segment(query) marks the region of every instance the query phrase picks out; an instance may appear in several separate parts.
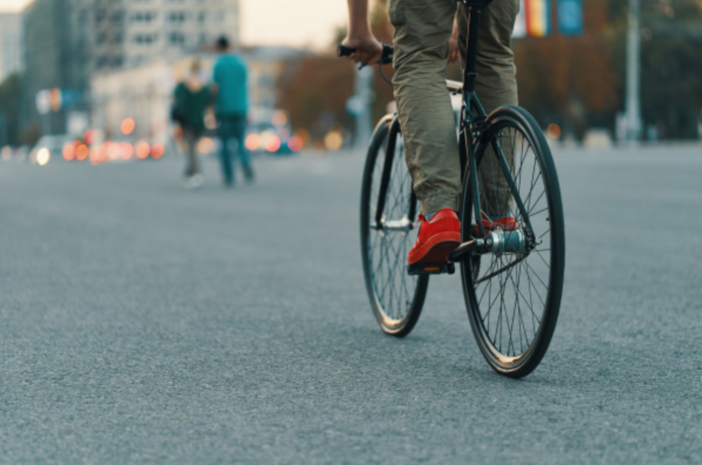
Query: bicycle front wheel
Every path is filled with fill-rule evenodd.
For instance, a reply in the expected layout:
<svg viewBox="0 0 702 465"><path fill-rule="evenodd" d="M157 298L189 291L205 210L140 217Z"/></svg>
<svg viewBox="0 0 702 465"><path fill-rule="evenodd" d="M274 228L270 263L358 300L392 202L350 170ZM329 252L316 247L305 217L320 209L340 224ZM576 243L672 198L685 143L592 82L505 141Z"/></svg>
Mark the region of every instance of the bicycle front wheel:
<svg viewBox="0 0 702 465"><path fill-rule="evenodd" d="M397 121L388 115L377 126L371 141L366 161L363 178L360 213L361 253L366 286L372 310L382 330L387 334L402 338L411 332L419 317L424 303L428 285L428 276L411 276L406 272L407 255L413 244L414 218L418 208L417 202L412 192L412 184L404 159L404 149Z"/></svg>
<svg viewBox="0 0 702 465"><path fill-rule="evenodd" d="M565 258L564 218L559 183L550 149L537 123L526 111L518 107L508 106L497 110L488 117L485 130L476 145L474 153L477 166L477 189L470 180L465 184L462 207L462 232L464 240L483 234L477 227L478 222L491 225L493 248L489 251L475 252L462 262L462 277L465 300L472 329L481 351L489 363L498 373L515 378L523 377L533 371L545 355L554 331L560 307L564 276ZM475 198L476 192L480 202L480 217L476 219Z"/></svg>

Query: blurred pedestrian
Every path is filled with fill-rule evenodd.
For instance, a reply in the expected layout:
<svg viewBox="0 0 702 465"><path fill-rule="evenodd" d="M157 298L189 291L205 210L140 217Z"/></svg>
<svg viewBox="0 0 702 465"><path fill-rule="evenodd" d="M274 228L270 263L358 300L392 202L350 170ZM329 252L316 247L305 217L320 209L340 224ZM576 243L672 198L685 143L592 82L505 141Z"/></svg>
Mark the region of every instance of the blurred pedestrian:
<svg viewBox="0 0 702 465"><path fill-rule="evenodd" d="M236 152L247 182L252 182L254 178L254 173L251 166L250 155L244 144L248 109L247 72L246 65L238 55L230 52L230 44L226 36L221 36L217 42L217 49L221 55L214 67L213 73L214 89L216 93L215 106L215 112L219 125L218 131L221 142L221 165L225 186L233 188L235 177L232 156L232 142L236 142Z"/></svg>
<svg viewBox="0 0 702 465"><path fill-rule="evenodd" d="M197 156L197 149L198 143L205 131L205 113L212 100L212 93L200 75L200 63L196 58L191 64L189 76L175 88L175 99L172 118L180 125L187 148L187 157L185 173L185 187L193 189L198 188L203 184L204 178L201 172Z"/></svg>

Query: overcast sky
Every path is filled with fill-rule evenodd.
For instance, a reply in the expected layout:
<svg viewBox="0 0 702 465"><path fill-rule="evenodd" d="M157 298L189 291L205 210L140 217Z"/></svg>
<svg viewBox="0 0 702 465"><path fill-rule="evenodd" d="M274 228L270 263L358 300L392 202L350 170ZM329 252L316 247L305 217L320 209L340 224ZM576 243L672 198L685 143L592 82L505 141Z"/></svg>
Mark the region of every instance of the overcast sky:
<svg viewBox="0 0 702 465"><path fill-rule="evenodd" d="M311 46L316 49L329 47L336 26L346 24L346 0L241 0L242 17L242 39L245 44L287 45L296 46ZM29 0L0 0L0 11L19 11Z"/></svg>

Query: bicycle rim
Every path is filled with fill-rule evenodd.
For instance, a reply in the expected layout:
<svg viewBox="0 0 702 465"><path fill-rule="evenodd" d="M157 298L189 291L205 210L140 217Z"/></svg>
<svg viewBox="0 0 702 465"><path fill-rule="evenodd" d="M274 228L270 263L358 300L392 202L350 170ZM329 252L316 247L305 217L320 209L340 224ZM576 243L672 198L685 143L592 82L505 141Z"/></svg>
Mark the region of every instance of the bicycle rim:
<svg viewBox="0 0 702 465"><path fill-rule="evenodd" d="M479 188L482 212L493 218L497 216L513 216L519 225L518 230L533 241L533 250L496 254L473 255L462 264L464 294L473 332L483 355L495 370L504 375L517 378L525 376L536 368L546 352L555 328L562 294L565 256L564 220L558 181L550 150L537 124L528 113L516 107L503 107L488 117L488 127L476 148L475 155L479 165ZM526 218L509 188L503 188L508 183L495 156L494 143L497 139L503 153L514 153L513 161L507 163L526 212ZM475 234L472 224L475 224L472 189L468 186L464 189L463 216L463 236L467 237Z"/></svg>
<svg viewBox="0 0 702 465"><path fill-rule="evenodd" d="M376 225L376 216L381 177L385 164L387 140L392 119L387 118L380 123L373 136L366 161L361 198L361 250L366 287L373 312L381 328L385 333L398 337L404 337L412 330L418 319L425 299L428 283L428 276L410 276L406 271L406 257L414 242L413 225L410 218L411 180L405 164L402 140L399 134L393 156L390 177L382 219L383 227Z"/></svg>

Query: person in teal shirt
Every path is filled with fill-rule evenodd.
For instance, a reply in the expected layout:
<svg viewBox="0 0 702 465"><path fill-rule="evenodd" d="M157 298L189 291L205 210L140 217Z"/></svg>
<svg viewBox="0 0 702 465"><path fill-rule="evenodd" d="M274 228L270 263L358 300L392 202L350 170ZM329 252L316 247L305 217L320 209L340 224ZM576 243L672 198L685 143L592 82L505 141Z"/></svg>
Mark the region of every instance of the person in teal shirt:
<svg viewBox="0 0 702 465"><path fill-rule="evenodd" d="M216 93L215 106L215 112L219 125L218 131L221 142L221 148L220 157L225 186L232 187L235 181L235 177L231 144L236 141L236 151L246 180L251 183L255 177L251 164L250 155L245 146L245 137L248 108L247 67L240 57L235 54L230 53L230 45L228 39L224 36L217 40L217 48L221 55L214 66L213 75L214 89Z"/></svg>

